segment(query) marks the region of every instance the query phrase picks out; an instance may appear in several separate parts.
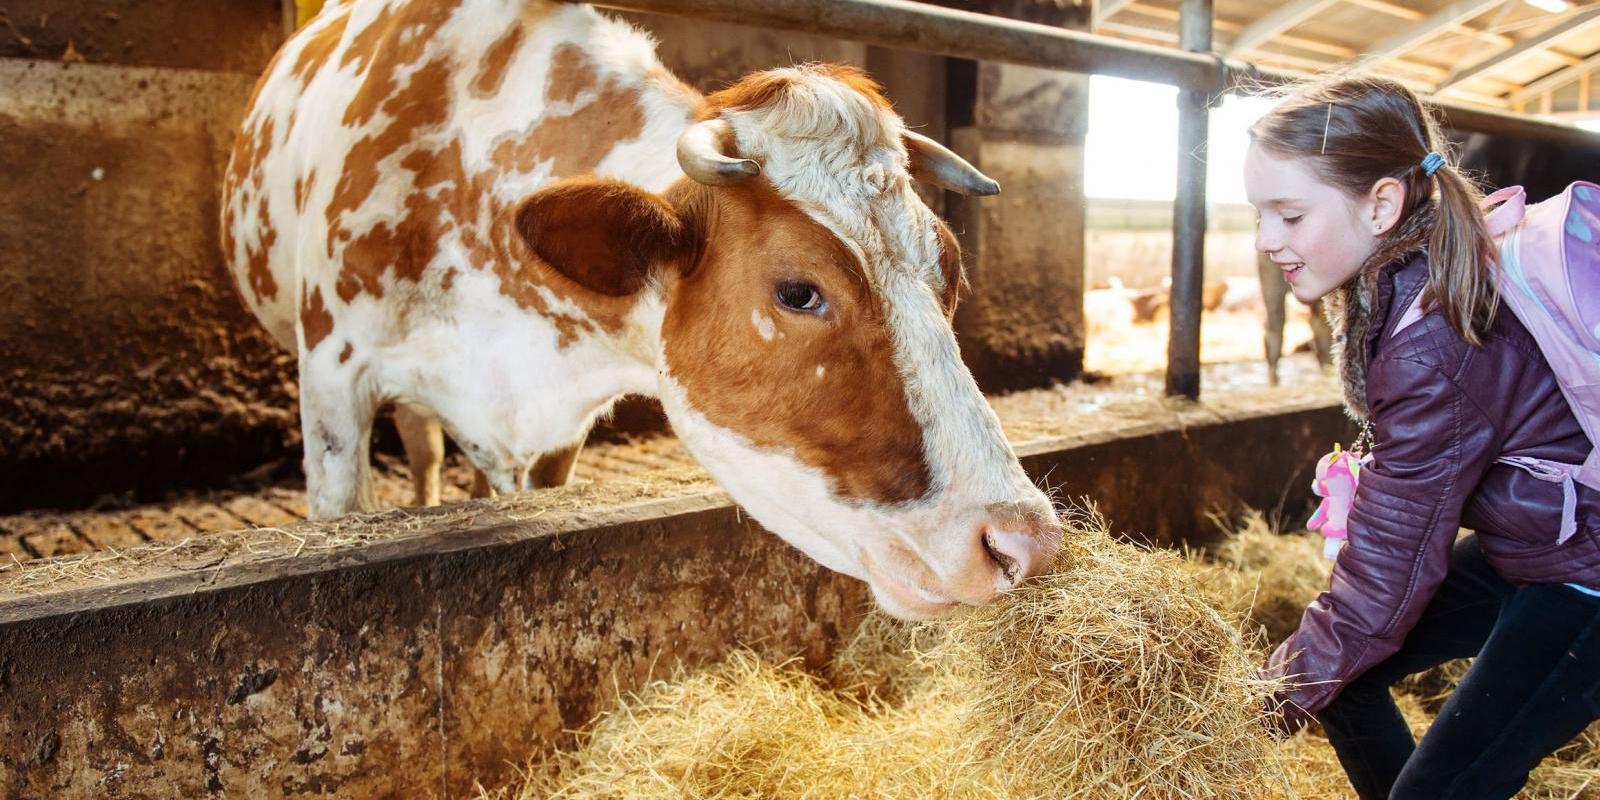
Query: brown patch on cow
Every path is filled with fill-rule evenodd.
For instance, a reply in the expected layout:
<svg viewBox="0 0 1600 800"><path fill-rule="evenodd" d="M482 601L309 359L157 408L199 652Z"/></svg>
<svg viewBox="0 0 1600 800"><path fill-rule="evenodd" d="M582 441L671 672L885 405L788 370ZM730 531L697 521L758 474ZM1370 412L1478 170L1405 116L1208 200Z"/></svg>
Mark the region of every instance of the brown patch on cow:
<svg viewBox="0 0 1600 800"><path fill-rule="evenodd" d="M310 192L314 185L316 174L314 167L301 176L296 178L294 189L295 206L297 213L303 213L307 203Z"/></svg>
<svg viewBox="0 0 1600 800"><path fill-rule="evenodd" d="M413 73L405 90L398 87L399 73L427 57L438 31L454 13L458 3L447 0L429 0L429 2L410 2L392 6L369 26L356 35L342 60L342 65L354 65L359 72L365 67L366 74L361 86L347 107L342 121L346 126L359 127L369 122L380 110L392 116L408 105L404 102L395 103L396 94L405 92L415 101L419 93L413 89L420 76ZM428 66L448 72L448 66L442 58L434 58Z"/></svg>
<svg viewBox="0 0 1600 800"><path fill-rule="evenodd" d="M471 92L477 97L490 97L498 92L507 74L509 67L520 47L524 36L524 29L520 26L514 26L491 45L482 58L478 73L471 85Z"/></svg>
<svg viewBox="0 0 1600 800"><path fill-rule="evenodd" d="M746 110L766 106L791 88L795 82L791 76L770 71L750 73L734 84L710 95L696 114L699 119L710 119L725 111ZM892 105L885 96L883 88L862 70L854 66L835 64L822 64L806 68L813 74L839 81L863 96L882 111L892 111Z"/></svg>
<svg viewBox="0 0 1600 800"><path fill-rule="evenodd" d="M342 268L334 290L347 305L363 292L382 299L384 292L381 277L390 268L410 258L405 251L405 239L387 223L381 223L347 244L343 250Z"/></svg>
<svg viewBox="0 0 1600 800"><path fill-rule="evenodd" d="M367 136L356 142L346 156L342 173L325 212L329 227L328 252L331 257L337 241L349 239L350 233L341 223L342 214L357 208L366 201L379 180L381 162L403 148L416 142L420 132L442 125L450 112L448 85L451 73L448 64L442 60L432 62L415 70L405 88L382 101L381 108L392 121L381 133Z"/></svg>
<svg viewBox="0 0 1600 800"><path fill-rule="evenodd" d="M246 246L247 278L258 305L265 299L275 298L277 293L277 285L270 267L269 252L277 237L276 231L269 218L265 199L258 199L258 246L254 247Z"/></svg>
<svg viewBox="0 0 1600 800"><path fill-rule="evenodd" d="M347 341L338 358L339 363L346 363L353 353L353 343Z"/></svg>
<svg viewBox="0 0 1600 800"><path fill-rule="evenodd" d="M947 319L953 319L958 305L960 295L967 285L959 241L948 225L941 220L936 219L935 224L940 250L938 263L943 285L940 301Z"/></svg>
<svg viewBox="0 0 1600 800"><path fill-rule="evenodd" d="M455 276L458 274L458 270L452 266L445 273L441 281L441 289L447 293L453 284Z"/></svg>
<svg viewBox="0 0 1600 800"><path fill-rule="evenodd" d="M333 331L334 320L324 304L320 287L316 287L303 298L300 316L306 351L311 351Z"/></svg>
<svg viewBox="0 0 1600 800"><path fill-rule="evenodd" d="M387 40L392 39L398 35L393 17L394 6L390 4L381 8L377 16L364 27L355 33L340 60L340 69L352 67L358 75L368 69Z"/></svg>
<svg viewBox="0 0 1600 800"><path fill-rule="evenodd" d="M588 55L576 44L566 43L555 49L545 93L546 100L551 103L569 103L575 100L582 92L595 86L597 82L597 73Z"/></svg>
<svg viewBox="0 0 1600 800"><path fill-rule="evenodd" d="M222 243L227 259L237 273L242 267L243 273L239 278L240 287L249 286L257 304L276 297L277 286L270 269L268 252L276 240L276 233L268 214L265 198L261 193L262 182L261 163L271 150L275 127L271 118L267 117L241 127L223 183L224 212L222 231ZM243 263L236 262L238 242L237 228L242 231L247 225L255 225L258 232L254 247L246 243ZM252 211L248 206L253 202L256 208Z"/></svg>
<svg viewBox="0 0 1600 800"><path fill-rule="evenodd" d="M667 363L693 406L715 424L736 432L762 447L792 451L801 462L823 471L843 497L882 503L898 503L925 497L933 482L923 454L922 430L912 415L896 365L884 307L854 258L835 236L778 194L764 178L733 187L712 190L682 180L667 195L700 233L701 254L674 288L663 327ZM793 278L815 283L829 300L831 309L821 319L785 311L771 300L777 281ZM768 341L752 325L752 311L771 317L781 337ZM828 379L817 381L815 369L823 365Z"/></svg>
<svg viewBox="0 0 1600 800"><path fill-rule="evenodd" d="M339 46L349 20L349 11L347 5L332 10L325 24L307 26L305 40L291 70L293 76L304 84L308 77L319 72Z"/></svg>
<svg viewBox="0 0 1600 800"><path fill-rule="evenodd" d="M591 174L601 161L619 144L637 139L643 132L645 117L638 87L620 85L614 81L607 81L593 101L564 116L546 116L525 136L504 138L492 151L491 160L502 169L527 174L544 162L551 162L552 176L557 179Z"/></svg>

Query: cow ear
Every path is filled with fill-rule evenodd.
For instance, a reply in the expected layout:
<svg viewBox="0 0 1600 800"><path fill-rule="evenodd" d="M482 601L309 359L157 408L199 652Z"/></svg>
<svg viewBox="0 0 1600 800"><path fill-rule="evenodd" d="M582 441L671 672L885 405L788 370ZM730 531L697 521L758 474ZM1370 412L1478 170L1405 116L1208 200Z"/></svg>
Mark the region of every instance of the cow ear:
<svg viewBox="0 0 1600 800"><path fill-rule="evenodd" d="M624 297L643 289L656 265L685 257L691 249L691 230L667 200L630 184L610 179L580 178L555 183L538 191L522 202L516 213L516 229L537 257L579 285L603 295Z"/></svg>

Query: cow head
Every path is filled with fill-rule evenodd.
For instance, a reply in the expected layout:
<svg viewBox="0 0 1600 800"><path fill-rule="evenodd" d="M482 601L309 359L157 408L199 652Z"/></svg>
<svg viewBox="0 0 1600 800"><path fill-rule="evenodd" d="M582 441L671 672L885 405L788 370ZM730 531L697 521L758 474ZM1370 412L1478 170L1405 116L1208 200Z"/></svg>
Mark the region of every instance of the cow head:
<svg viewBox="0 0 1600 800"><path fill-rule="evenodd" d="M1049 502L1028 480L960 356L950 323L961 278L960 255L954 235L914 193L912 176L967 194L993 194L999 186L942 146L905 130L874 85L854 70L813 67L762 72L709 99L703 118L680 137L677 155L687 177L659 197L619 182L587 179L551 186L523 203L518 226L538 256L596 291L654 298L659 320L658 374L661 398L674 428L687 447L757 520L828 567L868 581L881 606L898 616L922 619L987 601L1044 567L1059 546L1059 529Z"/></svg>

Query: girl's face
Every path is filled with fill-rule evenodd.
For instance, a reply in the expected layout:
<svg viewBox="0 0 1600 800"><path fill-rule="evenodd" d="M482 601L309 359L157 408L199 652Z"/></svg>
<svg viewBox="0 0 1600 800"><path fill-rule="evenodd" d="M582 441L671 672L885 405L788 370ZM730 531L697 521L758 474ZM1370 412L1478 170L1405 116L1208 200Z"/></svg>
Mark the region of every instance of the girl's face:
<svg viewBox="0 0 1600 800"><path fill-rule="evenodd" d="M1354 277L1376 247L1380 234L1393 221L1382 219L1375 198L1352 199L1314 174L1310 159L1279 156L1253 143L1250 147L1244 163L1246 195L1258 213L1256 247L1281 267L1293 294L1306 304L1320 298Z"/></svg>

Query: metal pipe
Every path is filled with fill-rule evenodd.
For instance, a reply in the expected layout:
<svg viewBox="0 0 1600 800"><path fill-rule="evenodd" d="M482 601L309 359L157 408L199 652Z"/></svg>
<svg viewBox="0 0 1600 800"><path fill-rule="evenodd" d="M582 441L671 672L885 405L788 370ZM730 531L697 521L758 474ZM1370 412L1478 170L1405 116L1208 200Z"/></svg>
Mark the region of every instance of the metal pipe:
<svg viewBox="0 0 1600 800"><path fill-rule="evenodd" d="M847 40L958 57L1160 82L1210 92L1245 90L1299 79L1294 75L1257 67L1245 61L1142 44L1038 24L902 0L599 0L600 6L826 35ZM1455 129L1510 136L1561 146L1600 147L1600 132L1441 101L1433 101Z"/></svg>
<svg viewBox="0 0 1600 800"><path fill-rule="evenodd" d="M1206 223L1206 159L1209 129L1209 107L1214 93L1198 88L1181 88L1178 94L1179 120L1177 183L1174 205L1172 279L1169 302L1169 338L1166 394L1198 399L1200 388L1200 343ZM1189 52L1205 52L1211 49L1213 20L1213 0L1181 0L1180 47Z"/></svg>
<svg viewBox="0 0 1600 800"><path fill-rule="evenodd" d="M1028 22L902 0L598 0L602 6L825 35L858 42L966 58L1185 85L1202 85L1216 90L1222 79L1216 58Z"/></svg>

